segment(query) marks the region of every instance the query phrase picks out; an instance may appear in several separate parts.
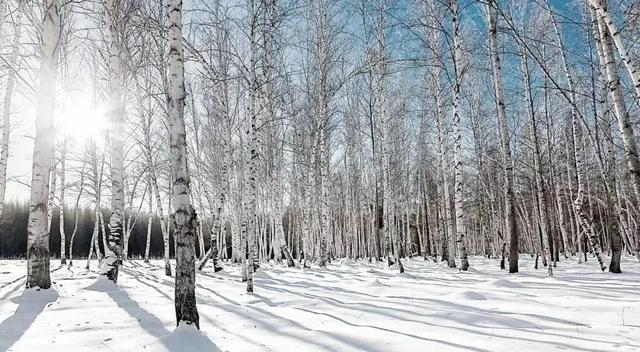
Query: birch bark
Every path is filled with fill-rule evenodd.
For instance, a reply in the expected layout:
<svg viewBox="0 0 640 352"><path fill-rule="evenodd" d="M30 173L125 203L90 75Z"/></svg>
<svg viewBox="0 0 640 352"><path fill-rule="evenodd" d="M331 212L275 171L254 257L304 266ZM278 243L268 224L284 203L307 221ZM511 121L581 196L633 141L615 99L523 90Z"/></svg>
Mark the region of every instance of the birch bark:
<svg viewBox="0 0 640 352"><path fill-rule="evenodd" d="M20 50L20 46L22 33L22 20L25 0L18 0L18 7L16 11L14 22L14 35L11 47L11 52L6 63L8 68L7 79L5 85L5 92L3 101L1 141L0 148L0 216L2 216L3 209L6 190L6 180L8 158L9 154L11 123L11 112L12 102L16 78L16 73L18 69L18 58ZM4 9L4 4L0 5ZM2 23L0 19L0 27Z"/></svg>
<svg viewBox="0 0 640 352"><path fill-rule="evenodd" d="M513 182L513 163L510 144L510 131L504 103L504 99L502 79L502 67L498 47L497 29L496 0L489 0L486 5L489 28L490 50L495 96L499 126L502 151L502 161L504 172L504 187L506 228L508 232L510 242L509 247L509 272L514 273L518 272L518 261L519 241L516 221L515 196Z"/></svg>
<svg viewBox="0 0 640 352"><path fill-rule="evenodd" d="M32 181L30 195L30 208L28 221L27 252L27 274L26 287L48 289L51 285L50 275L49 240L49 231L47 217L47 211L50 171L54 152L53 129L53 112L55 104L55 95L56 77L58 62L58 44L60 28L60 4L58 0L45 0L43 13L41 38L42 42L41 50L36 118L36 132L33 156Z"/></svg>
<svg viewBox="0 0 640 352"><path fill-rule="evenodd" d="M104 16L107 28L106 37L109 70L108 77L108 96L109 102L108 111L111 145L110 167L111 175L111 214L109 224L109 233L107 237L107 248L105 248L105 255L101 264L101 274L116 284L118 276L118 269L121 264L123 251L122 243L124 235L124 223L125 213L123 160L124 156L124 116L122 94L122 81L123 77L121 57L121 45L119 35L118 20L120 0L105 0Z"/></svg>
<svg viewBox="0 0 640 352"><path fill-rule="evenodd" d="M66 240L65 225L65 213L64 209L65 205L66 175L66 165L67 143L66 138L63 142L60 155L60 179L59 210L59 231L61 239L61 259L64 252L64 258L62 263L66 263L66 253L63 251Z"/></svg>
<svg viewBox="0 0 640 352"><path fill-rule="evenodd" d="M185 92L184 77L184 54L182 34L182 0L168 0L167 7L168 39L167 92L167 105L169 113L170 127L170 142L173 197L174 209L174 236L176 244L175 308L177 325L184 323L188 325L194 324L199 329L199 316L196 304L195 287L196 276L195 271L195 234L197 222L197 216L194 208L190 203L190 180L187 164L186 141L186 133L184 117Z"/></svg>
<svg viewBox="0 0 640 352"><path fill-rule="evenodd" d="M589 3L593 8L598 16L598 21L603 26L600 28L601 36L605 26L608 30L610 37L608 38L609 44L612 39L622 60L624 63L634 85L637 98L640 102L640 68L627 49L622 40L621 34L612 17L607 10L607 0L588 0ZM634 177L640 177L640 175L634 175ZM634 182L638 182L636 179Z"/></svg>
<svg viewBox="0 0 640 352"><path fill-rule="evenodd" d="M453 42L454 46L453 55L455 82L454 80L454 94L452 110L453 120L454 148L454 187L455 191L454 195L455 203L457 247L461 260L461 269L464 271L468 270L469 266L465 244L465 232L463 198L464 194L463 190L462 169L462 138L460 130L460 100L463 70L460 31L460 25L458 4L457 0L451 0L450 8L452 13L453 28L454 32Z"/></svg>

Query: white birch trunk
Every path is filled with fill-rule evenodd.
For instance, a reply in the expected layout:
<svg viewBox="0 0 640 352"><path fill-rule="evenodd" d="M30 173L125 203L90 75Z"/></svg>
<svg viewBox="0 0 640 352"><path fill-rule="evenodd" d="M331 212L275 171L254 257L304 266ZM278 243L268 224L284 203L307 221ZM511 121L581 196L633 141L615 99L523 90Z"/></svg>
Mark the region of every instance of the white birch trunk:
<svg viewBox="0 0 640 352"><path fill-rule="evenodd" d="M14 21L15 25L14 36L11 48L11 52L6 63L8 68L7 78L6 82L3 102L2 121L2 138L0 148L0 218L2 215L6 190L6 178L8 158L9 154L11 123L11 112L12 102L16 78L16 73L18 69L18 61L22 31L22 19L25 0L18 0L18 8L16 12ZM3 25L0 19L0 27ZM2 9L4 9L4 4L2 4Z"/></svg>
<svg viewBox="0 0 640 352"><path fill-rule="evenodd" d="M454 32L453 42L454 46L453 54L454 60L454 94L452 110L453 120L454 148L454 199L456 219L456 241L458 250L461 260L461 269L464 271L468 270L469 266L465 244L465 233L463 199L462 160L462 138L460 130L460 102L462 79L463 70L462 63L462 52L460 40L460 34L459 13L457 0L451 0L451 8Z"/></svg>
<svg viewBox="0 0 640 352"><path fill-rule="evenodd" d="M148 187L148 214L147 229L145 245L144 262L149 263L149 259L150 245L152 229L153 221L153 188L150 175L147 179Z"/></svg>
<svg viewBox="0 0 640 352"><path fill-rule="evenodd" d="M640 160L638 154L637 146L631 122L624 98L624 94L621 86L617 63L613 49L611 32L602 16L597 19L597 28L594 28L595 34L599 36L599 42L603 56L606 75L609 87L609 94L614 106L614 110L623 142L627 162L627 166L632 178L632 183L636 197L640 201Z"/></svg>
<svg viewBox="0 0 640 352"><path fill-rule="evenodd" d="M526 53L521 52L521 67L524 79L525 97L525 102L527 113L530 119L531 135L533 140L535 181L537 196L537 210L540 221L540 226L542 237L540 245L543 257L543 262L550 258L546 243L550 229L548 219L549 217L547 207L546 194L546 190L543 183L543 174L541 168L541 163L540 148L538 136L537 122L533 105L533 96L531 90L530 76ZM553 267L550 260L547 266L549 276L553 276Z"/></svg>
<svg viewBox="0 0 640 352"><path fill-rule="evenodd" d="M84 189L85 171L86 162L84 159L80 178L80 183L78 188L78 192L74 208L74 227L73 231L71 235L69 247L69 266L73 266L73 248L74 240L78 230L79 217L80 205L80 200Z"/></svg>
<svg viewBox="0 0 640 352"><path fill-rule="evenodd" d="M499 126L502 151L502 162L504 170L504 179L505 215L505 225L509 235L509 272L514 273L518 272L518 253L519 249L515 205L515 196L513 182L513 163L509 138L510 138L510 131L504 103L504 99L502 79L502 68L498 48L496 7L498 6L495 0L489 0L487 3L487 14L489 27L490 47L495 96Z"/></svg>
<svg viewBox="0 0 640 352"><path fill-rule="evenodd" d="M60 4L58 0L45 0L43 13L41 37L42 41L40 62L36 120L36 132L33 156L32 179L30 198L30 207L28 223L27 252L27 276L26 287L48 289L51 285L50 275L49 240L49 233L47 211L50 171L54 152L53 127L53 112L55 105L55 93L58 53L58 44L60 28Z"/></svg>
<svg viewBox="0 0 640 352"><path fill-rule="evenodd" d="M598 21L602 23L603 28L600 28L601 36L605 25L610 35L609 42L612 37L619 54L622 59L634 85L637 98L640 104L640 68L631 55L622 41L621 34L612 17L607 10L607 0L588 0L589 4L593 7L599 17Z"/></svg>
<svg viewBox="0 0 640 352"><path fill-rule="evenodd" d="M124 112L122 94L122 83L123 77L121 57L121 46L118 28L119 1L113 0L105 0L104 16L107 28L106 33L106 40L108 52L108 64L109 68L108 81L108 112L111 143L111 161L110 165L111 175L111 214L109 224L109 233L107 237L107 246L105 250L105 256L101 264L101 274L116 284L118 276L118 269L122 262L125 212L123 163L124 151Z"/></svg>
<svg viewBox="0 0 640 352"><path fill-rule="evenodd" d="M253 0L249 0L250 51L249 82L249 100L247 106L247 112L249 120L249 130L246 132L249 137L249 156L247 160L248 171L246 180L247 186L248 198L245 204L246 231L248 258L246 263L247 273L247 292L252 293L254 289L253 277L255 272L258 268L258 253L257 238L258 234L257 211L257 180L258 138L257 134L258 122L258 116L257 105L259 85L257 74L257 61L258 49L257 42L259 24L258 11L260 6Z"/></svg>
<svg viewBox="0 0 640 352"><path fill-rule="evenodd" d="M66 263L66 254L64 250L64 245L66 242L66 236L64 224L65 224L65 214L64 210L65 204L66 178L66 162L67 144L67 140L63 141L62 149L60 155L60 186L59 201L59 231L61 239L61 256L62 264Z"/></svg>
<svg viewBox="0 0 640 352"><path fill-rule="evenodd" d="M169 242L169 231L166 219L165 218L164 211L160 194L159 189L156 171L149 142L147 145L147 160L149 164L151 181L152 185L152 190L155 196L156 206L156 210L159 216L160 224L163 237L163 256L165 268L165 276L172 276L172 270L169 257L170 253Z"/></svg>
<svg viewBox="0 0 640 352"><path fill-rule="evenodd" d="M193 324L199 329L199 316L196 304L195 287L195 234L197 222L197 216L195 210L190 203L190 179L187 166L186 134L184 118L185 91L184 80L184 53L182 37L182 0L169 0L167 4L169 50L168 54L167 77L168 88L167 101L171 131L170 138L171 161L173 184L174 221L175 227L174 234L176 244L175 306L177 325L184 323L189 325Z"/></svg>
<svg viewBox="0 0 640 352"><path fill-rule="evenodd" d="M56 172L57 166L55 154L55 146L54 148L54 153L52 157L53 159L50 174L50 184L48 200L48 213L47 211L48 223L47 228L51 231L52 226L53 210L55 206L56 192L56 185L57 177Z"/></svg>

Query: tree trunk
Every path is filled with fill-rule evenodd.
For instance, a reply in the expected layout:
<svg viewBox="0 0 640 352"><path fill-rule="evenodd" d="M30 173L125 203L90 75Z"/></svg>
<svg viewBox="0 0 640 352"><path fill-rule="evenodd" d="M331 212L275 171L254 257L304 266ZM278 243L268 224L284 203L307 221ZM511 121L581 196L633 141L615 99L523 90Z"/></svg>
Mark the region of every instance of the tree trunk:
<svg viewBox="0 0 640 352"><path fill-rule="evenodd" d="M25 0L18 0L18 9L16 10L14 22L14 36L10 55L6 63L8 70L3 103L2 122L2 138L0 148L0 218L2 215L6 190L6 183L7 165L9 153L11 125L11 111L14 88L16 80L16 73L18 69L18 59L20 48L22 29L22 19ZM3 24L0 21L0 26Z"/></svg>
<svg viewBox="0 0 640 352"><path fill-rule="evenodd" d="M519 248L515 206L515 196L513 182L513 164L509 139L510 137L510 131L504 103L501 60L498 52L497 23L496 8L499 6L496 0L489 0L487 3L487 12L489 28L492 69L499 127L502 150L502 160L505 180L504 185L505 208L506 228L508 232L510 241L509 248L509 272L514 273L518 272L518 255Z"/></svg>
<svg viewBox="0 0 640 352"><path fill-rule="evenodd" d="M190 179L187 166L186 134L184 118L185 91L184 80L184 60L182 36L182 0L169 0L167 4L169 54L168 54L167 77L168 90L167 95L167 104L171 129L170 138L171 166L173 183L174 223L174 235L176 242L175 308L177 325L184 323L188 325L194 324L199 329L199 316L196 304L195 287L196 276L195 271L195 234L197 222L197 216L195 210L190 203Z"/></svg>
<svg viewBox="0 0 640 352"><path fill-rule="evenodd" d="M589 3L593 8L598 16L598 22L602 27L600 28L601 36L603 35L605 24L609 33L612 37L619 54L630 76L634 86L637 98L640 104L640 69L634 60L632 55L628 52L622 40L621 33L616 26L611 16L607 10L607 0L588 0ZM640 182L640 173L638 174L634 174L634 187L638 187L635 184ZM608 65L616 61L607 60ZM606 40L611 41L611 36ZM636 170L640 172L640 168ZM603 45L607 45L605 42Z"/></svg>
<svg viewBox="0 0 640 352"><path fill-rule="evenodd" d="M550 252L545 244L550 232L549 217L547 204L546 191L543 181L544 176L542 170L541 161L540 144L538 135L537 120L534 109L534 102L531 90L530 76L526 53L521 50L521 65L524 79L525 97L527 110L530 120L531 134L533 142L534 160L534 165L537 206L538 217L540 221L539 225L541 238L540 239L540 245L543 257L543 261L546 261ZM550 262L547 266L549 276L553 276L553 269Z"/></svg>
<svg viewBox="0 0 640 352"><path fill-rule="evenodd" d="M82 195L84 187L85 171L86 162L87 161L83 160L83 164L81 172L79 188L78 189L78 193L75 204L74 211L74 228L71 236L70 243L70 255L69 266L73 266L73 248L74 240L78 230L79 217L80 205L80 199Z"/></svg>
<svg viewBox="0 0 640 352"><path fill-rule="evenodd" d="M462 159L462 137L460 131L460 100L463 68L462 65L462 51L460 42L459 15L457 0L451 0L451 8L454 32L454 36L453 40L454 46L453 55L455 80L454 85L454 94L452 110L453 118L454 148L454 199L456 219L456 241L461 261L461 269L466 272L469 267L466 248L464 243L465 233L463 200Z"/></svg>
<svg viewBox="0 0 640 352"><path fill-rule="evenodd" d="M147 179L148 185L148 213L147 230L145 243L144 262L149 263L149 259L150 245L152 229L153 221L153 195L151 178L149 175Z"/></svg>
<svg viewBox="0 0 640 352"><path fill-rule="evenodd" d="M123 161L124 153L124 116L122 94L122 78L121 46L119 42L118 21L120 11L117 0L105 0L106 41L108 49L108 63L109 67L108 80L108 91L109 101L108 112L110 128L111 148L111 162L110 166L111 174L111 215L109 223L109 233L107 237L107 248L105 248L105 256L101 264L101 274L116 284L118 276L118 269L121 264L123 251L122 243L124 234L123 226L125 213Z"/></svg>
<svg viewBox="0 0 640 352"><path fill-rule="evenodd" d="M47 216L50 171L54 152L53 127L53 113L55 105L55 90L58 61L58 44L60 28L60 5L58 0L45 0L41 37L42 38L39 75L40 79L38 93L36 119L36 131L33 156L32 181L30 195L30 208L28 222L27 253L27 276L26 287L48 289L51 285L50 275L49 238L49 232Z"/></svg>
<svg viewBox="0 0 640 352"><path fill-rule="evenodd" d="M66 176L66 162L67 144L67 140L63 141L62 149L60 155L60 178L59 213L59 231L61 239L61 264L66 264L66 254L64 250L64 245L66 241L66 236L64 224L65 222L65 214L64 210L65 204ZM71 253L71 246L70 248L69 248Z"/></svg>

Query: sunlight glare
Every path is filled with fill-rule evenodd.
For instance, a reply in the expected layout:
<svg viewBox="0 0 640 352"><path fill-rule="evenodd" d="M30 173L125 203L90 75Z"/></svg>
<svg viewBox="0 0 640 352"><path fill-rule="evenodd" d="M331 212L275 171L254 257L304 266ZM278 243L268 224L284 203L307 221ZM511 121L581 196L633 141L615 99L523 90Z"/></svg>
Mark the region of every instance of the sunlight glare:
<svg viewBox="0 0 640 352"><path fill-rule="evenodd" d="M97 104L89 93L84 91L66 91L56 114L56 129L59 138L68 138L81 144L91 141L100 144L104 141L107 126L104 106Z"/></svg>

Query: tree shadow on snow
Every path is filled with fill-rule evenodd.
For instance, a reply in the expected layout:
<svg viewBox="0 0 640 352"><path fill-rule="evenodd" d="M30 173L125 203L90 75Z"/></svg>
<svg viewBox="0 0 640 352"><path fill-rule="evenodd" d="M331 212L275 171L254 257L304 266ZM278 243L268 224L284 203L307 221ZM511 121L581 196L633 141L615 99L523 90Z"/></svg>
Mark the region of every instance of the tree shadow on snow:
<svg viewBox="0 0 640 352"><path fill-rule="evenodd" d="M14 314L0 323L0 351L6 351L18 341L25 333L36 319L45 309L45 308L58 299L58 293L53 289L39 290L41 289L25 289L21 295L12 299L12 302L20 304Z"/></svg>
<svg viewBox="0 0 640 352"><path fill-rule="evenodd" d="M191 351L220 351L220 349L203 333L191 326L179 326L173 331L168 330L160 319L156 316L142 307L135 301L131 299L127 292L121 289L108 280L101 277L97 282L85 289L89 290L98 291L106 293L117 305L138 322L140 326L151 335L158 339L157 343L153 343L148 346L153 350L153 346L161 345L170 351L188 352Z"/></svg>

